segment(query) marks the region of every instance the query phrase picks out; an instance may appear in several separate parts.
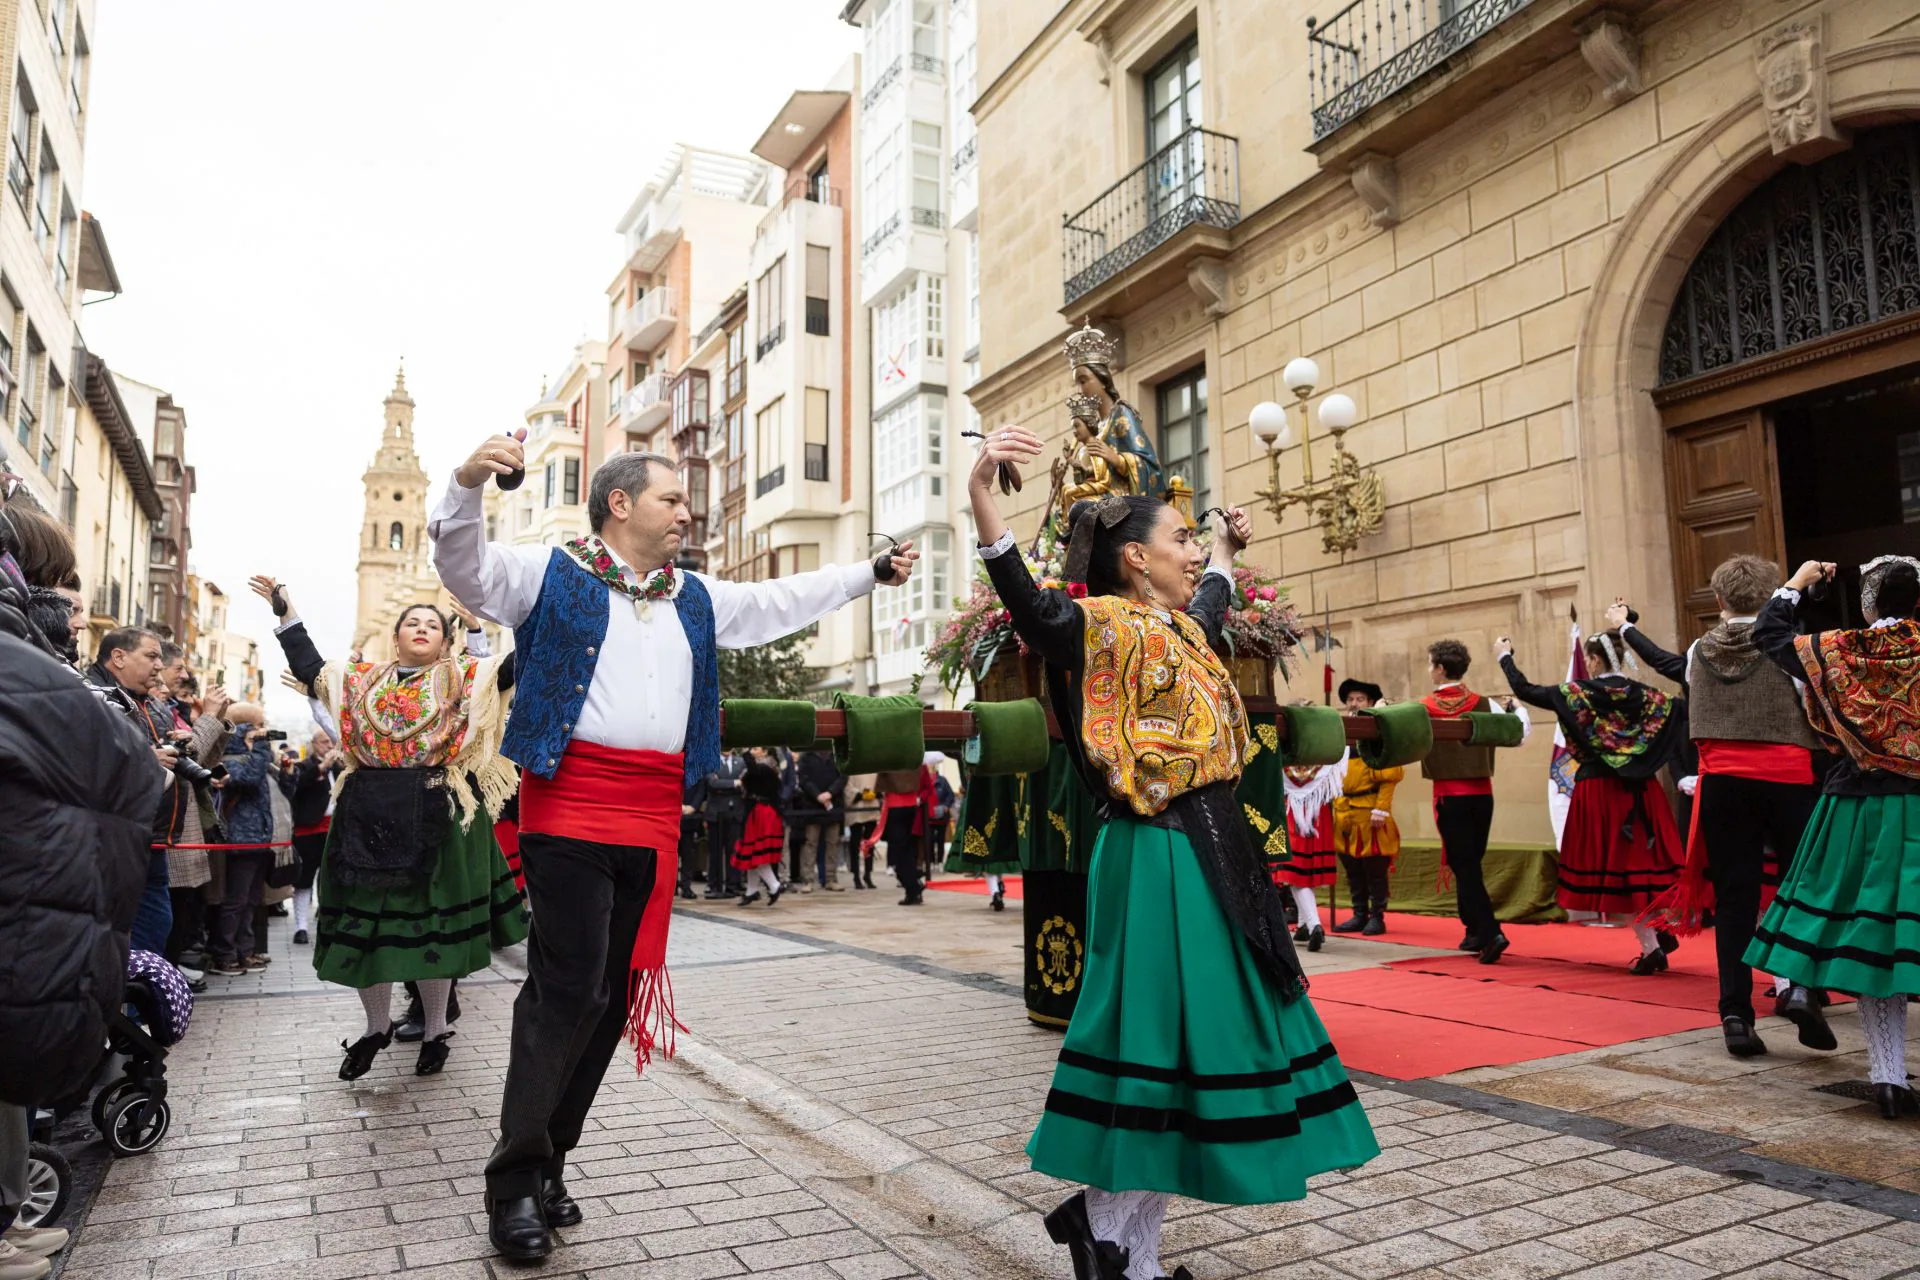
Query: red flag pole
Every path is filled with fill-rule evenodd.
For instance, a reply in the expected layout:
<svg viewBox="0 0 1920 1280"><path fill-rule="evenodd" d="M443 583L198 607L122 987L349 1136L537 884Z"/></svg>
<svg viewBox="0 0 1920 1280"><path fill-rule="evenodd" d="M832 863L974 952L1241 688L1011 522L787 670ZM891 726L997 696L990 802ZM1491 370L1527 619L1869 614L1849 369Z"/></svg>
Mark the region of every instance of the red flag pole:
<svg viewBox="0 0 1920 1280"><path fill-rule="evenodd" d="M1333 650L1333 641L1330 623L1330 597L1323 599L1323 619L1322 640L1325 656L1323 663L1323 703L1331 707L1334 687L1334 669L1331 658Z"/></svg>

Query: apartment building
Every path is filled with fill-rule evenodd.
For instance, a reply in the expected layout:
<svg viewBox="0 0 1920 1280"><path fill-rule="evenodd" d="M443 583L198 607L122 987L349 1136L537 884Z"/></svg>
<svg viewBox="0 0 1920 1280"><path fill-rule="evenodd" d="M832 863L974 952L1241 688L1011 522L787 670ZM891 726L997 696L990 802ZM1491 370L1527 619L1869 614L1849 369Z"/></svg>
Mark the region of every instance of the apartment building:
<svg viewBox="0 0 1920 1280"><path fill-rule="evenodd" d="M557 379L542 388L541 398L524 412L526 479L518 490L507 492L489 483L484 496L487 539L509 543L554 545L589 532L586 501L590 470L586 446L593 424L604 420L606 344L595 339L577 344Z"/></svg>
<svg viewBox="0 0 1920 1280"><path fill-rule="evenodd" d="M748 286L744 283L724 302L720 311L697 338L693 361L709 371L711 424L705 470L708 483L708 517L704 547L708 571L731 580L752 580L765 562L757 561L746 522L748 467L747 405L751 362L748 313Z"/></svg>
<svg viewBox="0 0 1920 1280"><path fill-rule="evenodd" d="M596 464L611 454L632 449L668 451L674 375L687 363L695 338L747 275L748 253L769 194L772 172L757 158L679 144L615 226L625 248L622 264L607 287L608 321L605 374L605 408L588 457Z"/></svg>
<svg viewBox="0 0 1920 1280"><path fill-rule="evenodd" d="M857 60L849 60L826 89L795 91L762 133L752 152L784 174L778 196L759 224L750 252L746 331L752 357L742 420L745 498L743 508L746 576L777 577L868 557L869 523L864 316L857 293L853 214L847 197L854 172ZM823 687L866 687L867 621L843 610L820 623L809 648L808 664L823 670Z"/></svg>
<svg viewBox="0 0 1920 1280"><path fill-rule="evenodd" d="M185 633L180 615L156 612L152 580L153 552L163 540L156 531L167 528L168 500L153 464L163 391L114 373L99 356L82 351L83 399L69 418L68 435L72 461L65 474L61 515L73 535L78 571L88 602L88 637L81 645L88 653L107 632L127 624L163 626L176 638Z"/></svg>
<svg viewBox="0 0 1920 1280"><path fill-rule="evenodd" d="M232 599L216 584L196 577L196 640L190 651L203 688L224 687L236 700L258 702L262 696L263 686L258 643L252 638L229 628Z"/></svg>
<svg viewBox="0 0 1920 1280"><path fill-rule="evenodd" d="M975 421L964 394L978 374L976 225L979 149L967 108L975 95L977 0L850 0L841 17L863 29L865 82L860 105L860 292L870 335L868 378L873 529L917 542L923 554L920 570L904 588L880 588L870 603L874 656L872 676L878 692L904 692L922 668L922 653L973 572L971 521L963 481L972 450L957 448L958 432Z"/></svg>
<svg viewBox="0 0 1920 1280"><path fill-rule="evenodd" d="M149 560L149 585L148 617L156 626L165 626L176 639L190 646L193 627L192 599L186 577L192 548L190 524L192 495L196 484L195 470L186 463L187 418L184 410L169 394L161 393L156 404L152 466L161 501L162 515L154 522Z"/></svg>

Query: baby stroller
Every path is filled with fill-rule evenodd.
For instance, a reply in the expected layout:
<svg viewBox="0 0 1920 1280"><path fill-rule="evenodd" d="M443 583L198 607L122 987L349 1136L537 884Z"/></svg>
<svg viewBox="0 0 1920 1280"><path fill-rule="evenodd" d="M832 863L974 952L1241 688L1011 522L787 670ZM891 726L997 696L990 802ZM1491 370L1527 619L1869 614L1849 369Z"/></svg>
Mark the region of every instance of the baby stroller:
<svg viewBox="0 0 1920 1280"><path fill-rule="evenodd" d="M121 1063L119 1077L101 1087L91 1103L91 1121L117 1156L139 1155L152 1150L166 1134L171 1119L164 1065L167 1048L183 1039L192 1017L193 997L183 976L173 965L154 953L136 950L130 954L125 1005L110 1018L108 1063Z"/></svg>

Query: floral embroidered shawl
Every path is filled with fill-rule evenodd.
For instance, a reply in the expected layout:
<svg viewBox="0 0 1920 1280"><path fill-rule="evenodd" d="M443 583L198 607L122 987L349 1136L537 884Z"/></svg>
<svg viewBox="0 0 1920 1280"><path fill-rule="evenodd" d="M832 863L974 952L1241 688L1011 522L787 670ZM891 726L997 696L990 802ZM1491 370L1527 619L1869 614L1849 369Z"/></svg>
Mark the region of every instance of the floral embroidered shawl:
<svg viewBox="0 0 1920 1280"><path fill-rule="evenodd" d="M1226 668L1207 643L1201 624L1182 612L1168 615L1119 597L1088 597L1079 600L1085 627L1082 740L1090 763L1104 771L1110 792L1142 816L1158 815L1177 795L1240 776L1247 753L1248 729L1245 711Z"/></svg>
<svg viewBox="0 0 1920 1280"><path fill-rule="evenodd" d="M1818 737L1847 754L1859 767L1920 779L1920 622L1911 619L1875 629L1830 631L1794 638L1795 653L1805 673L1804 701L1809 721Z"/></svg>
<svg viewBox="0 0 1920 1280"><path fill-rule="evenodd" d="M1678 701L1664 693L1630 680L1585 680L1561 684L1555 688L1556 711L1575 755L1585 762L1597 762L1616 775L1628 778L1648 778L1664 765L1683 720L1676 715Z"/></svg>

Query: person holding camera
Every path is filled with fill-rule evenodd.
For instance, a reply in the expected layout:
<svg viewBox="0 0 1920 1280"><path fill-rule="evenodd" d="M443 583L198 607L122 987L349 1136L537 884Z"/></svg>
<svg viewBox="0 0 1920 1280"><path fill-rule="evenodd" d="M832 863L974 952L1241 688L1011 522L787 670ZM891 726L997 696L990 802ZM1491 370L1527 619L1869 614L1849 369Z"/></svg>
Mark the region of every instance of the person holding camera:
<svg viewBox="0 0 1920 1280"><path fill-rule="evenodd" d="M316 726L310 740L308 754L283 771L279 783L290 802L292 813L292 841L300 865L293 892L293 942L300 945L309 944L313 887L320 868L333 808L333 786L345 767L345 756L328 730Z"/></svg>
<svg viewBox="0 0 1920 1280"><path fill-rule="evenodd" d="M174 739L171 717L162 715L148 699L163 661L160 637L145 628L128 627L112 630L103 637L95 661L87 674L87 681L147 736L157 761L170 777L153 816L148 878L132 933L133 948L163 954L172 931L173 919L167 846L178 840L193 785L210 780L195 762L182 755Z"/></svg>
<svg viewBox="0 0 1920 1280"><path fill-rule="evenodd" d="M438 1074L449 1057L448 1007L453 980L489 966L492 950L527 937L526 907L493 834L493 821L517 785L515 770L498 752L512 678L511 659L453 653L449 620L434 606L420 603L403 609L393 628L393 660L376 663L325 664L279 582L257 575L248 584L282 620L276 631L294 678L320 702L343 747L344 772L316 882L321 903L314 929L314 966L319 978L358 989L366 1018L366 1034L344 1047L341 1080L360 1079L393 1039L392 984L413 981L421 994L423 1038L414 1073Z"/></svg>
<svg viewBox="0 0 1920 1280"><path fill-rule="evenodd" d="M228 714L232 724L221 763L225 772L220 792L222 817L227 843L225 885L212 941L212 973L230 977L265 968L264 938L255 939L255 909L267 871L272 863L273 817L268 783L272 765L263 709L256 704L234 705Z"/></svg>

